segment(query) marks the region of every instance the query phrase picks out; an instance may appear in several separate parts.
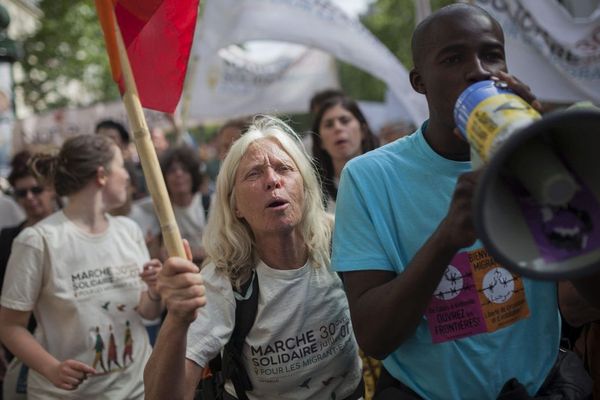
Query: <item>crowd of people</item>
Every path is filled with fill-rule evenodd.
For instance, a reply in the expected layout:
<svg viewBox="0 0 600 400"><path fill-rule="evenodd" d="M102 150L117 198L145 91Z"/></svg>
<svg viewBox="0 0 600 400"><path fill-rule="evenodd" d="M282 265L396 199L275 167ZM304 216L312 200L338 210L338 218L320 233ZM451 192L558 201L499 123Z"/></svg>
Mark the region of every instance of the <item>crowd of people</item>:
<svg viewBox="0 0 600 400"><path fill-rule="evenodd" d="M410 84L427 99L430 117L409 135L387 143L372 132L356 101L336 89L315 94L309 107L313 118L310 147L284 122L268 115L227 121L217 133L218 163L204 165L196 150L186 145L168 145L161 130L151 132L169 196L188 258L167 255L142 171L132 158L129 133L118 121L100 121L95 133L67 139L57 154L20 153L14 156L9 182L22 214L0 204L0 211L15 216L0 232L0 359L10 362L4 374L4 399L348 399L583 399L600 398L599 362L600 273L567 282L536 281L508 271L491 258L475 233L472 210L473 196L481 171L472 169L469 144L456 134L453 110L458 95L474 82L499 79L541 113L543 108L527 85L508 73L502 27L485 10L471 4L459 3L437 10L418 25L413 34ZM568 324L584 327L572 349L561 349L561 313ZM500 273L512 283L501 299L488 295L496 287L483 278ZM156 343L148 328L149 320L160 326Z"/></svg>

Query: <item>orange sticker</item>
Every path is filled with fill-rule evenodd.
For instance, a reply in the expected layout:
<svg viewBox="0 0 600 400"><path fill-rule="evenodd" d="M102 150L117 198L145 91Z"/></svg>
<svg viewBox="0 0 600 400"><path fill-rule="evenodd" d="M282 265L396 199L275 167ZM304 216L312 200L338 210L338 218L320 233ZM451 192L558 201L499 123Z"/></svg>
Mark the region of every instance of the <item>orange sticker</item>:
<svg viewBox="0 0 600 400"><path fill-rule="evenodd" d="M492 332L512 324L529 316L530 313L526 299L522 279L520 275L512 273L500 265L489 255L485 249L480 249L469 253L469 259L473 269L473 277L478 292L483 314L488 332Z"/></svg>

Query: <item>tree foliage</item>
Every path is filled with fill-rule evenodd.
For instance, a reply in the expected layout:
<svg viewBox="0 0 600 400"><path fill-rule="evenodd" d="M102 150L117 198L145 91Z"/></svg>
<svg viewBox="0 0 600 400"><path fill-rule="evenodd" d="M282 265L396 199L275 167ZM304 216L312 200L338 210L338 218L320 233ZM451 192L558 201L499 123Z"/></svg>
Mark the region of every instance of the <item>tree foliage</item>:
<svg viewBox="0 0 600 400"><path fill-rule="evenodd" d="M40 22L40 27L34 35L25 40L24 45L25 56L21 63L25 73L25 79L17 85L24 97L25 103L36 111L40 111L70 105L77 106L88 105L94 102L118 98L118 90L111 77L101 29L97 19L94 3L89 0L41 0L38 5L44 14Z"/></svg>
<svg viewBox="0 0 600 400"><path fill-rule="evenodd" d="M414 0L376 0L370 7L366 14L361 17L361 21L400 61L409 71L412 67L410 41L415 25L415 11ZM340 79L344 90L354 98L365 100L383 100L386 88L385 84L376 78L361 70L347 64L339 63ZM436 10L441 7L456 2L452 0L431 0L432 11Z"/></svg>

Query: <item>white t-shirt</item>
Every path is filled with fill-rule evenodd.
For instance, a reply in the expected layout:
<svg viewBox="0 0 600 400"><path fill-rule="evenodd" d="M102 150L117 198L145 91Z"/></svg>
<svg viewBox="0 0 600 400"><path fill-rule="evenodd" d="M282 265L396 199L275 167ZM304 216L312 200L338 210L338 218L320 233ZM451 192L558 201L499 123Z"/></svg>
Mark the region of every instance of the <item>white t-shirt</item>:
<svg viewBox="0 0 600 400"><path fill-rule="evenodd" d="M201 249L202 245L202 236L206 222L205 221L205 212L202 203L200 193L195 193L189 206L185 207L173 206L174 215L181 233L181 237L188 240L193 251L195 254L196 249Z"/></svg>
<svg viewBox="0 0 600 400"><path fill-rule="evenodd" d="M150 233L154 236L160 234L160 228L157 221L151 196L147 196L132 203L130 212L127 216L134 220L140 227L144 236L144 237Z"/></svg>
<svg viewBox="0 0 600 400"><path fill-rule="evenodd" d="M259 299L256 320L245 341L243 352L247 372L253 385L253 391L247 393L249 399L342 399L353 393L361 378L361 369L357 346L352 328L347 300L339 277L327 267L316 268L308 264L296 270L275 270L260 262L256 268L259 285ZM209 264L202 271L206 289L207 305L199 310L199 315L188 331L186 357L201 366L206 366L218 353L230 338L234 325L236 303L231 283L225 275L215 270L214 264ZM227 390L233 394L232 386L228 385Z"/></svg>
<svg viewBox="0 0 600 400"><path fill-rule="evenodd" d="M205 215L200 193L196 193L193 197L190 205L186 207L182 207L172 204L174 215L182 238L187 239L194 253L202 247L202 236L206 222ZM140 226L146 235L149 231L156 235L160 234L160 225L152 204L152 199L149 197L139 201L134 204L130 217L136 221Z"/></svg>
<svg viewBox="0 0 600 400"><path fill-rule="evenodd" d="M144 284L138 275L149 256L139 227L128 218L107 216L110 225L104 233L96 235L86 234L59 211L32 227L25 229L15 240L8 264L0 303L2 307L23 311L33 311L38 324L35 337L47 351L59 360L75 359L97 368L98 375L91 376L75 391L60 390L35 371L30 370L28 381L28 399L139 399L143 398L143 369L151 351L147 333L136 310Z"/></svg>

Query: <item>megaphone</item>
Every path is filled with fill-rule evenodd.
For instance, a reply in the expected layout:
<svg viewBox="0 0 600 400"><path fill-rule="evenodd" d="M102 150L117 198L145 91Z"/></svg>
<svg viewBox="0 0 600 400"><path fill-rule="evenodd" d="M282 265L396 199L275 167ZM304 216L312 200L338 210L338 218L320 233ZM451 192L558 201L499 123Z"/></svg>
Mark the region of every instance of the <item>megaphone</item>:
<svg viewBox="0 0 600 400"><path fill-rule="evenodd" d="M458 129L470 144L473 166L485 165L477 186L474 199L474 224L478 236L490 254L496 261L521 275L536 279L555 280L578 278L600 270L600 161L600 111L589 109L577 109L554 112L541 116L526 102L508 89L506 83L489 80L470 85L459 97L453 112Z"/></svg>

